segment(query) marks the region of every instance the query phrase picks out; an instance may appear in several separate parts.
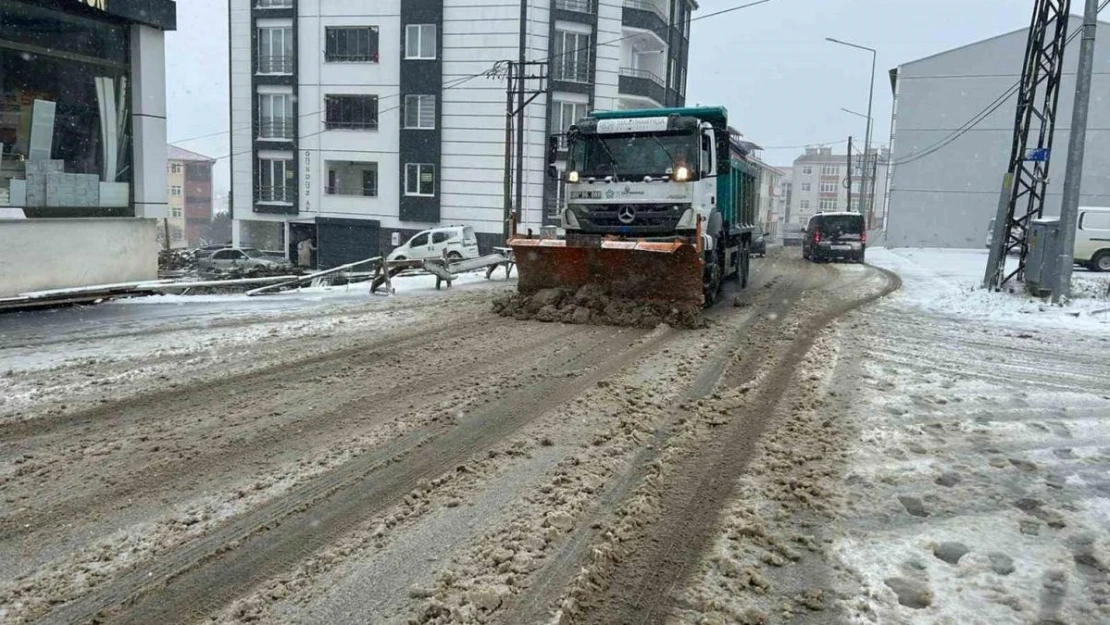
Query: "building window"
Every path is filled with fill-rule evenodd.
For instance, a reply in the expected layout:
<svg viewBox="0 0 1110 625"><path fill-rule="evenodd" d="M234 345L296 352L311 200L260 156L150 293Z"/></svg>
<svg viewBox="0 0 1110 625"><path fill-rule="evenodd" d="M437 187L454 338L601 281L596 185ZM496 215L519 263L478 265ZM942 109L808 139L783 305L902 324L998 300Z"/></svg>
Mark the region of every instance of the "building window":
<svg viewBox="0 0 1110 625"><path fill-rule="evenodd" d="M130 27L105 20L92 20L67 14L58 7L37 6L51 3L4 2L0 4L0 109L0 206L24 208L79 208L83 209L124 208L131 206L132 158L132 75L129 63Z"/></svg>
<svg viewBox="0 0 1110 625"><path fill-rule="evenodd" d="M839 166L833 165L823 165L821 168L821 176L839 176L840 170Z"/></svg>
<svg viewBox="0 0 1110 625"><path fill-rule="evenodd" d="M182 208L178 206L171 206L171 217L178 218L182 217Z"/></svg>
<svg viewBox="0 0 1110 625"><path fill-rule="evenodd" d="M259 94L259 134L260 138L291 139L294 131L292 94Z"/></svg>
<svg viewBox="0 0 1110 625"><path fill-rule="evenodd" d="M406 26L405 37L405 59L435 59L437 48L436 38L437 34L436 24L411 24Z"/></svg>
<svg viewBox="0 0 1110 625"><path fill-rule="evenodd" d="M811 190L811 183L801 183L800 188L801 192L810 192Z"/></svg>
<svg viewBox="0 0 1110 625"><path fill-rule="evenodd" d="M436 98L432 95L405 95L405 106L404 125L406 129L435 129L435 114Z"/></svg>
<svg viewBox="0 0 1110 625"><path fill-rule="evenodd" d="M289 160L282 160L260 159L258 163L258 186L257 201L263 202L293 203L295 192L293 183L295 174L295 170L293 162Z"/></svg>
<svg viewBox="0 0 1110 625"><path fill-rule="evenodd" d="M180 163L174 163L170 165L170 173L177 174L181 173L182 167Z"/></svg>
<svg viewBox="0 0 1110 625"><path fill-rule="evenodd" d="M805 175L812 175L813 171L813 170L811 166L803 166L802 169L802 174Z"/></svg>
<svg viewBox="0 0 1110 625"><path fill-rule="evenodd" d="M838 203L837 198L821 198L819 202L819 211L834 211L838 208Z"/></svg>
<svg viewBox="0 0 1110 625"><path fill-rule="evenodd" d="M593 0L555 0L555 8L562 10L584 13L588 14L593 13Z"/></svg>
<svg viewBox="0 0 1110 625"><path fill-rule="evenodd" d="M293 8L293 0L256 0L256 8Z"/></svg>
<svg viewBox="0 0 1110 625"><path fill-rule="evenodd" d="M820 193L838 193L837 185L835 182L826 181L820 183Z"/></svg>
<svg viewBox="0 0 1110 625"><path fill-rule="evenodd" d="M379 43L378 28L374 26L362 27L326 27L326 39L325 62L377 63L379 59Z"/></svg>
<svg viewBox="0 0 1110 625"><path fill-rule="evenodd" d="M376 197L378 193L378 164L374 162L326 161L327 178L327 185L325 189L326 194L331 195L371 197Z"/></svg>
<svg viewBox="0 0 1110 625"><path fill-rule="evenodd" d="M556 30L554 37L551 76L553 80L588 83L590 75L589 66L591 38L589 34Z"/></svg>
<svg viewBox="0 0 1110 625"><path fill-rule="evenodd" d="M799 204L799 208L802 210L809 210L810 208L810 201L808 200L800 200Z"/></svg>
<svg viewBox="0 0 1110 625"><path fill-rule="evenodd" d="M325 99L326 109L325 128L329 130L338 129L371 130L378 128L378 97L374 95L328 95Z"/></svg>
<svg viewBox="0 0 1110 625"><path fill-rule="evenodd" d="M171 187L171 196L178 197L182 195L182 187L175 185Z"/></svg>
<svg viewBox="0 0 1110 625"><path fill-rule="evenodd" d="M575 123L587 115L588 104L584 103L568 102L556 100L552 102L552 132L559 135L560 148L566 148L566 131Z"/></svg>
<svg viewBox="0 0 1110 625"><path fill-rule="evenodd" d="M293 33L291 27L266 27L258 29L258 72L266 74L291 74L294 66Z"/></svg>
<svg viewBox="0 0 1110 625"><path fill-rule="evenodd" d="M435 192L435 166L431 164L416 164L410 163L406 164L405 175L405 194L409 196L433 196Z"/></svg>

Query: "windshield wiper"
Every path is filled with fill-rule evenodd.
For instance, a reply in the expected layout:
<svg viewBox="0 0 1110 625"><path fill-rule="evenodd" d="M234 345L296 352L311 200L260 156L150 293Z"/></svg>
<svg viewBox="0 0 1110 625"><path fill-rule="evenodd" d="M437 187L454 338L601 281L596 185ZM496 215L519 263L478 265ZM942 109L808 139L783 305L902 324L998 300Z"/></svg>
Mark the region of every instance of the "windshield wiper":
<svg viewBox="0 0 1110 625"><path fill-rule="evenodd" d="M609 158L610 164L613 171L613 178L617 179L619 174L617 168L618 162L605 139L599 137L598 140L604 149L606 154Z"/></svg>
<svg viewBox="0 0 1110 625"><path fill-rule="evenodd" d="M675 160L673 156L662 141L655 135L651 135L651 137L664 152L668 156L668 161L673 165L675 164Z"/></svg>

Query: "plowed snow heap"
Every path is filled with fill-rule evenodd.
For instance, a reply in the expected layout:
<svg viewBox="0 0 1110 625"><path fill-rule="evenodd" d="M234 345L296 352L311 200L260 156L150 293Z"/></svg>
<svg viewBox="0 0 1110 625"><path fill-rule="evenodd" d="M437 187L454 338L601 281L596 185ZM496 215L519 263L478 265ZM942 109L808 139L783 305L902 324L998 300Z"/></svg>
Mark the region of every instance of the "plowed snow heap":
<svg viewBox="0 0 1110 625"><path fill-rule="evenodd" d="M584 285L574 292L555 288L543 289L530 296L517 294L497 299L494 303L494 311L503 316L524 320L529 319L545 322L623 326L653 328L662 323L681 328L698 328L704 325L700 305L686 302L672 303L657 301L641 301L612 297L595 285Z"/></svg>
<svg viewBox="0 0 1110 625"><path fill-rule="evenodd" d="M541 320L643 326L664 322L686 327L700 325L696 311L717 301L724 281L733 277L746 287L752 238L758 203L758 168L747 156L755 146L738 140L728 126L727 110L717 107L596 112L572 126L566 137L567 152L565 173L561 174L567 203L558 216L566 238L510 238L519 273L518 295L495 304L501 314ZM552 137L549 146L549 171L558 174L559 137Z"/></svg>

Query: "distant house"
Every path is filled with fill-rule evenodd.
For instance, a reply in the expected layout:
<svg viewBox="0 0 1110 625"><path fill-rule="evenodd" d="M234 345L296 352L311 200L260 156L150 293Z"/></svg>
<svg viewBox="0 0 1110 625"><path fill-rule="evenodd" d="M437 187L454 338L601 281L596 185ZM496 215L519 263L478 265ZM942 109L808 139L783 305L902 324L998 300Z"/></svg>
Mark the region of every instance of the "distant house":
<svg viewBox="0 0 1110 625"><path fill-rule="evenodd" d="M203 234L212 220L212 171L215 160L208 157L170 144L167 153L167 192L169 207L169 224L171 247L193 247L201 245Z"/></svg>
<svg viewBox="0 0 1110 625"><path fill-rule="evenodd" d="M990 221L996 213L1003 178L1010 157L1017 100L1012 95L977 123L971 123L1019 81L1027 38L1027 28L905 64L890 72L895 98L893 146L893 170L886 244L892 246L963 248L982 248ZM1100 35L1096 50L1081 205L1110 206L1110 109L1110 43ZM1064 177L1074 93L1078 40L1068 48L1058 108L1045 214L1058 214ZM1072 17L1068 32L1079 30L1081 18Z"/></svg>

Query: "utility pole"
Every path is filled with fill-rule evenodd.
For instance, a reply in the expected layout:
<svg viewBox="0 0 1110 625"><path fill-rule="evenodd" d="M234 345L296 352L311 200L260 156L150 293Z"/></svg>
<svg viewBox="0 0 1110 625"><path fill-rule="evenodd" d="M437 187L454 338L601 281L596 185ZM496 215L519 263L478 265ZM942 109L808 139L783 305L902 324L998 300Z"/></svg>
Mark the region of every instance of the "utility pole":
<svg viewBox="0 0 1110 625"><path fill-rule="evenodd" d="M523 219L524 154L525 116L525 92L523 78L527 64L526 53L528 8L529 0L520 0L520 15L518 65L521 81L520 88L517 93L517 112L516 169L515 223L520 223Z"/></svg>
<svg viewBox="0 0 1110 625"><path fill-rule="evenodd" d="M1070 284L1074 260L1073 255L1085 151L1085 147L1097 27L1098 0L1086 0L1077 73L1076 88L1060 216L1061 242L1056 284L1053 289L1051 300L1054 304L1060 303L1061 299L1070 295Z"/></svg>
<svg viewBox="0 0 1110 625"><path fill-rule="evenodd" d="M853 139L850 135L848 138L847 159L847 203L848 211L851 212L852 200L852 161Z"/></svg>
<svg viewBox="0 0 1110 625"><path fill-rule="evenodd" d="M988 289L999 289L1013 278L1023 280L1028 253L1027 234L1033 221L1042 217L1046 200L1057 110L1067 38L1071 0L1035 0L1018 92L1013 140L1009 164L1003 179L1002 189L983 286ZM1016 267L1011 271L1006 270L1007 258L1012 252L1018 255Z"/></svg>

